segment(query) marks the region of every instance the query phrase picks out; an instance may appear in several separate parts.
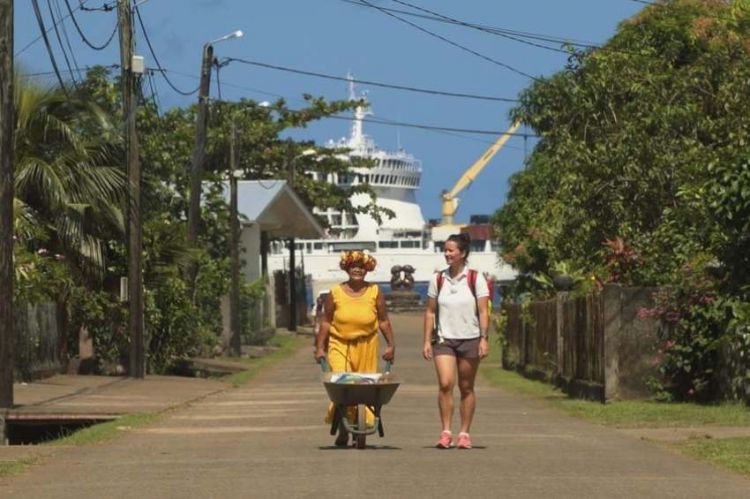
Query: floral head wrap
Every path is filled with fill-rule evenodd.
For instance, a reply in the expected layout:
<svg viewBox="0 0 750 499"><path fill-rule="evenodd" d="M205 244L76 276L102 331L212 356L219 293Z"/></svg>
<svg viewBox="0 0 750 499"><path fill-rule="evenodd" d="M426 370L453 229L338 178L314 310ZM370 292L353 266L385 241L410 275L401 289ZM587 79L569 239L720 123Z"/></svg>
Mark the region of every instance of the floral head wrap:
<svg viewBox="0 0 750 499"><path fill-rule="evenodd" d="M341 256L339 265L342 270L346 271L355 265L363 267L366 271L371 271L375 269L377 263L376 259L367 254L362 251L344 251Z"/></svg>

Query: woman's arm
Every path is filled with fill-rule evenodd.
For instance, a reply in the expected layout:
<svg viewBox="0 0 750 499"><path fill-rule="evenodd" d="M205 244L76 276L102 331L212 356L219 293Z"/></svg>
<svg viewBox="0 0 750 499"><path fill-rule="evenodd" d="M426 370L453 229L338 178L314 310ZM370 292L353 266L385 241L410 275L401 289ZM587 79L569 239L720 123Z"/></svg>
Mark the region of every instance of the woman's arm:
<svg viewBox="0 0 750 499"><path fill-rule="evenodd" d="M479 315L480 342L479 345L479 354L480 358L485 358L489 353L489 343L488 339L489 329L489 309L488 305L489 299L488 297L481 297L477 299L477 304Z"/></svg>
<svg viewBox="0 0 750 499"><path fill-rule="evenodd" d="M431 360L433 355L432 350L432 332L435 326L437 302L436 303L436 298L428 297L424 315L423 336L423 357L427 360Z"/></svg>
<svg viewBox="0 0 750 499"><path fill-rule="evenodd" d="M333 299L332 292L327 295L327 296L325 301L320 326L316 338L316 347L314 355L316 362L319 362L326 357L326 346L330 328L332 324L335 305Z"/></svg>
<svg viewBox="0 0 750 499"><path fill-rule="evenodd" d="M395 357L395 343L391 324L388 315L385 300L383 295L379 289L376 301L377 313L380 331L381 331L386 341L387 346L383 355L382 358L387 361L393 362Z"/></svg>

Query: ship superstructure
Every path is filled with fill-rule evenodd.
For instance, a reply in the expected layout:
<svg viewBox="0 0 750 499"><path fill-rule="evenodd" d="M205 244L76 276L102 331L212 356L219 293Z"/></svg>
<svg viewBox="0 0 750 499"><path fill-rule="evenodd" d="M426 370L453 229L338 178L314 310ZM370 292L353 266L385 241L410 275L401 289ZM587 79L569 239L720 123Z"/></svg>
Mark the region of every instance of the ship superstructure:
<svg viewBox="0 0 750 499"><path fill-rule="evenodd" d="M330 209L323 211L316 209L315 213L325 216L330 227L327 239L316 240L296 240L297 261L312 278L316 288L325 287L327 283L339 281L344 277L338 266L340 251L356 249L369 251L378 261L378 268L367 278L376 282L388 282L391 276L390 269L396 265L410 265L416 269L414 276L416 281L427 281L435 270L445 267L442 251L444 242L433 242L430 226L426 223L415 195L421 183L422 166L420 161L402 149L389 151L378 148L372 139L364 133L363 121L371 113L368 106L360 106L355 109L348 138L329 142L326 146L347 149L349 158L367 158L373 167L352 167L348 173L329 174L323 179L320 172L311 172L315 179L347 186L367 183L377 196L377 205L392 210L395 216L389 219L384 216L381 226L369 214L356 214ZM496 245L489 239L474 241L469 266L488 273L496 280L508 280L514 277L513 269L499 261ZM271 244L268 259L269 270L288 269L288 254L282 241ZM351 197L352 206L363 206L371 204L369 194L356 194ZM350 99L364 99L364 96L357 96L350 80Z"/></svg>

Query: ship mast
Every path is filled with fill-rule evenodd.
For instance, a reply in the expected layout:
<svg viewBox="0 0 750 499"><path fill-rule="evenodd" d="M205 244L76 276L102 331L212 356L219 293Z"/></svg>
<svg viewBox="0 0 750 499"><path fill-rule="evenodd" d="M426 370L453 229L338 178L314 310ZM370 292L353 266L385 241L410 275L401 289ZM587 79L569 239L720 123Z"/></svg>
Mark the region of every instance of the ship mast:
<svg viewBox="0 0 750 499"><path fill-rule="evenodd" d="M367 104L356 106L352 122L349 143L349 147L354 150L360 150L364 149L365 143L365 136L363 132L363 121L366 116L372 114L369 110ZM366 101L366 95L364 94L358 97L356 94L353 75L350 72L347 77L349 88L349 100L355 100L362 99Z"/></svg>

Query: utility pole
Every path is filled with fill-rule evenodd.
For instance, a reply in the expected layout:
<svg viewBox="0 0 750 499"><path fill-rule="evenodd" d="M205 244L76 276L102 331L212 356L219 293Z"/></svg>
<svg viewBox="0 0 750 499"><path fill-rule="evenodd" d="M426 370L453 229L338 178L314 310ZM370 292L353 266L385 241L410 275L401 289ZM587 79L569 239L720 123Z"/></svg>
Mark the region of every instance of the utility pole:
<svg viewBox="0 0 750 499"><path fill-rule="evenodd" d="M190 186L187 228L187 243L190 248L196 248L200 221L200 204L203 170L205 159L206 140L208 113L208 103L210 87L211 69L213 58L213 45L209 43L203 46L198 106L198 112L195 141L190 174ZM196 271L196 265L193 261L188 268L188 285L193 288Z"/></svg>
<svg viewBox="0 0 750 499"><path fill-rule="evenodd" d="M13 135L15 124L15 115L13 99L13 38L14 34L13 19L13 0L0 0L0 408L9 408L13 406L13 347L14 339L13 316L13 284L14 278L13 255L13 209L14 189L13 160ZM5 440L5 419L0 413L0 446Z"/></svg>
<svg viewBox="0 0 750 499"><path fill-rule="evenodd" d="M234 118L231 125L230 168L230 248L231 272L230 307L230 327L231 331L230 342L230 352L237 357L241 356L241 336L240 305L240 270L239 247L240 230L238 212L238 181L235 173L238 169L237 132Z"/></svg>
<svg viewBox="0 0 750 499"><path fill-rule="evenodd" d="M136 123L135 76L133 69L132 11L130 0L119 0L118 5L118 15L121 61L122 96L123 116L125 120L126 166L128 181L128 256L129 260L128 281L130 351L129 376L142 379L145 375L144 309L142 270L142 246L140 169Z"/></svg>

